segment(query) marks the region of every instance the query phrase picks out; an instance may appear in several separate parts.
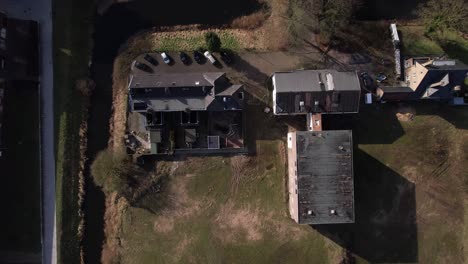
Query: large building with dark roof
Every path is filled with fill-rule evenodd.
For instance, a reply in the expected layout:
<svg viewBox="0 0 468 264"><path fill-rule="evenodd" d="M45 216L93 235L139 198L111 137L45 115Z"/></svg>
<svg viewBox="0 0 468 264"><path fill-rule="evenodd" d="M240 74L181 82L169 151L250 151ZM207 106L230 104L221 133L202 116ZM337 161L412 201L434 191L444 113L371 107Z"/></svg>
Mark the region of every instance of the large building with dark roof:
<svg viewBox="0 0 468 264"><path fill-rule="evenodd" d="M228 153L245 152L244 137L244 86L230 83L223 72L185 73L157 73L151 74L135 72L130 76L129 87L129 107L128 128L131 133L127 142L131 149L138 153L144 154L197 153Z"/></svg>
<svg viewBox="0 0 468 264"><path fill-rule="evenodd" d="M313 113L333 114L334 113L357 113L359 108L360 96L360 83L356 72L341 72L334 70L301 70L289 72L277 72L272 75L273 95L273 112L277 115L293 115Z"/></svg>
<svg viewBox="0 0 468 264"><path fill-rule="evenodd" d="M355 219L354 210L353 158L352 132L347 130L340 131L301 131L288 133L288 167L289 205L291 217L299 224L325 224L354 223Z"/></svg>
<svg viewBox="0 0 468 264"><path fill-rule="evenodd" d="M131 76L129 86L131 111L144 112L149 110L165 112L184 111L215 111L238 110L243 109L243 86L229 83L223 72L209 72L207 73L183 73L161 74L140 74Z"/></svg>

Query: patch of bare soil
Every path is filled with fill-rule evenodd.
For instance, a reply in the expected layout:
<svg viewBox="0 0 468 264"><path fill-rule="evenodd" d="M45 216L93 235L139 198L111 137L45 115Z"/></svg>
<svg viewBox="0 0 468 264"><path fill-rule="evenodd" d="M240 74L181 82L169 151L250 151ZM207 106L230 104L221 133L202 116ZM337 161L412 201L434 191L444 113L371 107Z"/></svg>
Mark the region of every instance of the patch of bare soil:
<svg viewBox="0 0 468 264"><path fill-rule="evenodd" d="M263 234L261 230L262 226L262 222L258 208L254 209L250 208L235 209L232 202L228 202L225 206L222 207L214 221L216 225L215 235L224 243L228 243L237 242L237 238L236 234L242 233L247 240L252 241L257 241L263 239Z"/></svg>
<svg viewBox="0 0 468 264"><path fill-rule="evenodd" d="M251 163L251 158L247 156L235 156L231 158L231 168L232 172L231 183L231 191L232 193L236 193L241 182L247 174L247 171L249 163Z"/></svg>
<svg viewBox="0 0 468 264"><path fill-rule="evenodd" d="M106 209L104 217L105 225L105 232L106 238L103 247L101 260L103 264L116 263L120 263L120 251L121 245L120 240L120 236L122 225L123 216L125 213L129 205L125 198L122 197L118 198L116 192L106 197Z"/></svg>
<svg viewBox="0 0 468 264"><path fill-rule="evenodd" d="M280 142L278 145L278 151L280 158L281 162L285 167L287 164L287 151L284 142Z"/></svg>
<svg viewBox="0 0 468 264"><path fill-rule="evenodd" d="M174 263L179 263L183 254L189 245L193 242L193 238L189 238L186 234L183 239L180 240L175 249L175 252L179 253L173 256L174 260Z"/></svg>
<svg viewBox="0 0 468 264"><path fill-rule="evenodd" d="M402 122L408 122L413 120L415 115L416 115L416 111L413 107L406 105L399 105L395 111L396 112L395 114L398 120Z"/></svg>
<svg viewBox="0 0 468 264"><path fill-rule="evenodd" d="M198 212L202 209L202 205L206 205L209 203L202 203L201 201L195 200L190 198L187 191L187 185L189 181L190 175L179 175L174 178L173 182L170 187L167 196L168 202L167 202L170 206L162 210L159 214L154 223L153 228L155 232L166 233L172 231L174 227L175 222L181 218L192 217Z"/></svg>

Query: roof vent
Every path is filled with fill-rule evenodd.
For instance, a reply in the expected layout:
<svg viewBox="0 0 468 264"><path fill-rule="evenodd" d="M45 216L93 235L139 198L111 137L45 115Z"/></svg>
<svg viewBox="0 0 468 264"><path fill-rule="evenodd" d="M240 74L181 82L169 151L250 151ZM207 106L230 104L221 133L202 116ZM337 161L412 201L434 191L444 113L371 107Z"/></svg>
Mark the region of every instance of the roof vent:
<svg viewBox="0 0 468 264"><path fill-rule="evenodd" d="M332 74L328 73L326 75L327 86L327 90L330 91L334 90L334 83Z"/></svg>
<svg viewBox="0 0 468 264"><path fill-rule="evenodd" d="M335 209L331 209L330 212L331 215L337 215L337 213Z"/></svg>
<svg viewBox="0 0 468 264"><path fill-rule="evenodd" d="M437 60L433 61L432 65L437 66L455 66L456 64L457 63L453 60Z"/></svg>
<svg viewBox="0 0 468 264"><path fill-rule="evenodd" d="M200 84L199 80L198 82L197 80L195 83L196 86L199 86Z"/></svg>
<svg viewBox="0 0 468 264"><path fill-rule="evenodd" d="M300 108L300 112L304 112L305 108L305 106L304 108L305 104L304 101L300 101L299 104Z"/></svg>
<svg viewBox="0 0 468 264"><path fill-rule="evenodd" d="M176 85L176 82L172 82L172 85Z"/></svg>

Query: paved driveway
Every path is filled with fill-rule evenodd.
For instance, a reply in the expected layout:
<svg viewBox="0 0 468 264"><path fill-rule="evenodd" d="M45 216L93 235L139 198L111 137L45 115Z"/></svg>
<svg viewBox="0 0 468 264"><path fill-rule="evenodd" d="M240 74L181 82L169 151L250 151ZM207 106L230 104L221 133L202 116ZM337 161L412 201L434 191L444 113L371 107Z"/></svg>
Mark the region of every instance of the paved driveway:
<svg viewBox="0 0 468 264"><path fill-rule="evenodd" d="M42 136L41 144L43 201L43 235L42 240L43 248L43 252L42 256L44 264L52 263L56 263L56 251L55 186L55 169L54 146L54 126L53 97L53 75L52 52L52 7L51 0L0 0L0 7L10 16L25 19L31 19L39 22L40 34L40 83L42 118L41 122Z"/></svg>

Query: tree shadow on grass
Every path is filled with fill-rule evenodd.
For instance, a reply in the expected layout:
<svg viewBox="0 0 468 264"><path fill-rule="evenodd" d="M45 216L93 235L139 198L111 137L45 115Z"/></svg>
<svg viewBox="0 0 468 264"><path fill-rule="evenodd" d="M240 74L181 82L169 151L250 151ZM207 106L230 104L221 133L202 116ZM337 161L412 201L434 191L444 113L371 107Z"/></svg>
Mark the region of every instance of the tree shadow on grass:
<svg viewBox="0 0 468 264"><path fill-rule="evenodd" d="M373 263L418 262L418 250L416 216L415 185L403 177L360 149L354 149L355 209L355 224L319 225L311 226L317 231L353 253Z"/></svg>

